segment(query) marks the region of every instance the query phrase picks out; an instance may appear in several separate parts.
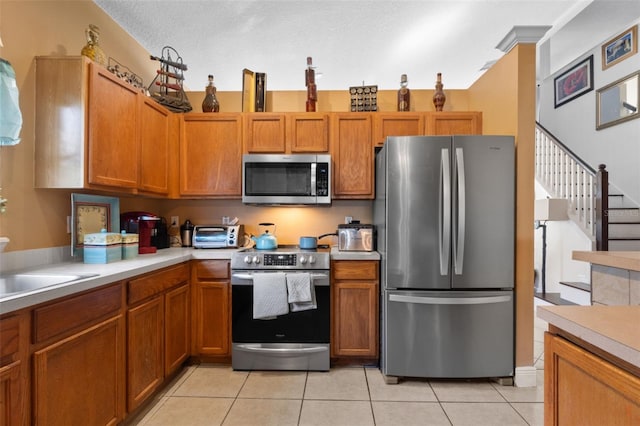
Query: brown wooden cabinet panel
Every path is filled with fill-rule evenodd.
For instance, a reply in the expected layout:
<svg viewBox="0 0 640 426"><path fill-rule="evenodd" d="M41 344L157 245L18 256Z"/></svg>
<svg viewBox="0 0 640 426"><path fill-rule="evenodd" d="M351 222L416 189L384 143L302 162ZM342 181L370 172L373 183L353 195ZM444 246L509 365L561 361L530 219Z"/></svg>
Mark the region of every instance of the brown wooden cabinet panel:
<svg viewBox="0 0 640 426"><path fill-rule="evenodd" d="M181 283L188 281L189 277L189 263L184 263L174 266L168 267L128 281L128 302L130 305L161 293Z"/></svg>
<svg viewBox="0 0 640 426"><path fill-rule="evenodd" d="M435 112L426 114L426 125L425 134L430 135L479 135L483 133L482 124L482 112Z"/></svg>
<svg viewBox="0 0 640 426"><path fill-rule="evenodd" d="M177 153L172 152L174 145L170 139L175 136L171 128L174 124L173 114L152 99L143 96L140 102L140 120L139 133L140 159L139 190L153 194L165 195L169 193L170 186L169 182L170 176L170 158Z"/></svg>
<svg viewBox="0 0 640 426"><path fill-rule="evenodd" d="M388 136L413 136L425 134L424 113L396 112L398 113L379 113L374 116L374 134L376 146L382 146Z"/></svg>
<svg viewBox="0 0 640 426"><path fill-rule="evenodd" d="M190 354L190 298L189 285L185 284L167 292L165 296L165 326L164 353L165 363L164 370L165 376L169 376L179 368L183 362L187 360Z"/></svg>
<svg viewBox="0 0 640 426"><path fill-rule="evenodd" d="M286 138L285 115L281 113L247 113L243 114L244 124L244 152L249 153L286 153Z"/></svg>
<svg viewBox="0 0 640 426"><path fill-rule="evenodd" d="M33 411L35 424L50 425L115 425L124 418L125 384L125 321L123 315L119 315L35 352L33 356L34 373L33 392Z"/></svg>
<svg viewBox="0 0 640 426"><path fill-rule="evenodd" d="M332 357L339 357L377 358L379 345L378 338L378 316L379 296L378 261L334 261L332 265L332 324L331 351Z"/></svg>
<svg viewBox="0 0 640 426"><path fill-rule="evenodd" d="M288 151L292 153L325 153L329 152L329 119L328 114L320 113L286 113Z"/></svg>
<svg viewBox="0 0 640 426"><path fill-rule="evenodd" d="M0 320L0 425L24 425L29 424L29 406L30 376L28 355L29 339L29 331L28 312L21 314L10 314Z"/></svg>
<svg viewBox="0 0 640 426"><path fill-rule="evenodd" d="M640 377L633 375L626 371L582 348L562 338L545 332L545 425L571 424L580 425L590 424L595 425L614 424L635 425L640 424Z"/></svg>
<svg viewBox="0 0 640 426"><path fill-rule="evenodd" d="M242 132L242 119L240 114L214 114L194 113L184 114L180 141L180 182L179 189L181 197L236 198L241 198Z"/></svg>
<svg viewBox="0 0 640 426"><path fill-rule="evenodd" d="M54 337L58 339L79 329L85 328L117 313L122 307L122 285L120 283L105 287L83 294L64 299L35 309L33 313L34 330L33 343L41 343Z"/></svg>
<svg viewBox="0 0 640 426"><path fill-rule="evenodd" d="M88 161L88 182L92 184L135 189L138 183L138 93L133 87L123 82L105 68L91 62L89 76L89 111L88 132L89 138Z"/></svg>
<svg viewBox="0 0 640 426"><path fill-rule="evenodd" d="M207 261L197 261L192 271L192 324L193 354L203 356L226 357L230 356L231 337L230 310L230 298L231 294L230 283L228 276L229 264L228 260L211 260Z"/></svg>
<svg viewBox="0 0 640 426"><path fill-rule="evenodd" d="M0 368L0 426L19 425L27 424L25 420L25 416L26 411L22 409L23 394L20 384L20 376L22 372L21 361L17 361L13 363Z"/></svg>
<svg viewBox="0 0 640 426"><path fill-rule="evenodd" d="M164 360L163 356L164 342L163 334L164 328L164 305L162 296L158 296L140 305L130 309L127 314L127 408L129 412L136 408L157 389L164 379Z"/></svg>
<svg viewBox="0 0 640 426"><path fill-rule="evenodd" d="M331 115L331 146L334 165L333 170L333 199L372 199L374 195L374 154L372 140L372 115L368 113L336 113Z"/></svg>

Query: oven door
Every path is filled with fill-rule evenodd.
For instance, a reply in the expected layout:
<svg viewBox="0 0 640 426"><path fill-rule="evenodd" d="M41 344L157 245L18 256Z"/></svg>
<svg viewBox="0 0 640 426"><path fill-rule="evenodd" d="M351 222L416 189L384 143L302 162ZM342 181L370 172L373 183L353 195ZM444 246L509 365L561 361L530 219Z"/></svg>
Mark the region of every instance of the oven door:
<svg viewBox="0 0 640 426"><path fill-rule="evenodd" d="M253 319L253 285L252 278L253 274L271 273L264 271L239 272L235 270L232 274L232 342L240 343L330 343L330 285L329 272L310 271L316 295L317 309L294 312L279 316L274 319Z"/></svg>

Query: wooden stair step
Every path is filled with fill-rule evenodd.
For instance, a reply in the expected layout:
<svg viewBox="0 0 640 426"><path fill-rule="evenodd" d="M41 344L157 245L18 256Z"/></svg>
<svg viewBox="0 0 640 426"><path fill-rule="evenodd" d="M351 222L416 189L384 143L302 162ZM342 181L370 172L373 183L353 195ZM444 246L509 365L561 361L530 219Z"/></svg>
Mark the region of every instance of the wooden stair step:
<svg viewBox="0 0 640 426"><path fill-rule="evenodd" d="M577 305L577 304L568 300L564 299L560 297L560 293L551 293L547 292L545 293L541 293L535 292L534 296L540 299L550 303L554 305Z"/></svg>
<svg viewBox="0 0 640 426"><path fill-rule="evenodd" d="M591 286L589 283L581 282L577 282L561 281L559 282L562 286L563 285L587 292L591 292Z"/></svg>

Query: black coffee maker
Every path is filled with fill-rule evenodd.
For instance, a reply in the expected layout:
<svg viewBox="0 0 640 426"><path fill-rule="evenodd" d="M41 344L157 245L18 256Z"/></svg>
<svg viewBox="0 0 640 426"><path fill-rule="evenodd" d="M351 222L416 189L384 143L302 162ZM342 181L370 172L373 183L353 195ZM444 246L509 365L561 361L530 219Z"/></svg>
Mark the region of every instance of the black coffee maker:
<svg viewBox="0 0 640 426"><path fill-rule="evenodd" d="M139 254L155 253L157 249L169 248L170 244L167 222L164 218L147 212L138 211L121 213L120 218L121 228L128 233L135 233L139 235Z"/></svg>

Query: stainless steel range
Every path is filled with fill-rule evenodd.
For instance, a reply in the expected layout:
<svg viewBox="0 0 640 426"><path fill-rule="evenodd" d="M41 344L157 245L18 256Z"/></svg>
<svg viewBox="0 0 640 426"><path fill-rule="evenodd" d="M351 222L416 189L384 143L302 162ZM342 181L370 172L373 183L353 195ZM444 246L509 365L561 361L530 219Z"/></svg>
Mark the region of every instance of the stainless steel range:
<svg viewBox="0 0 640 426"><path fill-rule="evenodd" d="M280 247L275 250L252 250L234 253L231 260L232 308L232 368L238 370L305 370L328 371L330 362L330 250L302 250L296 247Z"/></svg>

